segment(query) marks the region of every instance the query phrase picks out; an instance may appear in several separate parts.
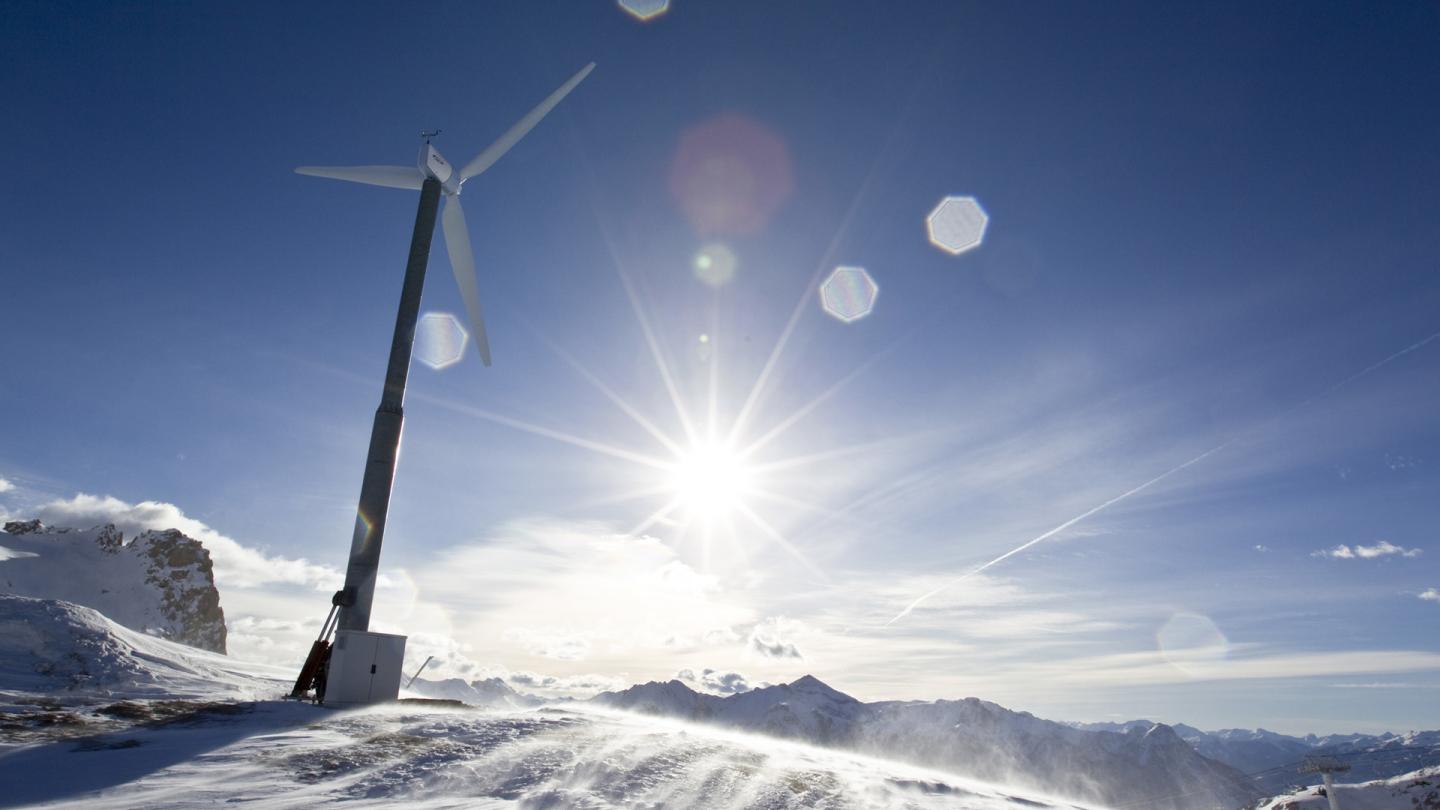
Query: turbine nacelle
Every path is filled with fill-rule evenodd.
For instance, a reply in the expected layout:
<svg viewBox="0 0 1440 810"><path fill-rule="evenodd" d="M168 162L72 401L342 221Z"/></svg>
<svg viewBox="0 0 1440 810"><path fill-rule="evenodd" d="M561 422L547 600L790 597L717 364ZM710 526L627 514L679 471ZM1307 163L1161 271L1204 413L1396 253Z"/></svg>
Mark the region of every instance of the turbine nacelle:
<svg viewBox="0 0 1440 810"><path fill-rule="evenodd" d="M464 182L486 171L517 143L592 71L596 65L589 63L458 171L428 140L439 131L427 131L415 167L389 166L299 167L295 171L300 174L395 188L420 190L429 177L441 183L445 199L442 227L453 271L470 321L471 335L484 366L490 366L491 359L478 290L473 253L459 198Z"/></svg>
<svg viewBox="0 0 1440 810"><path fill-rule="evenodd" d="M421 147L418 159L418 167L423 176L432 177L440 182L446 195L455 195L459 193L463 182L454 168L431 143L427 142Z"/></svg>

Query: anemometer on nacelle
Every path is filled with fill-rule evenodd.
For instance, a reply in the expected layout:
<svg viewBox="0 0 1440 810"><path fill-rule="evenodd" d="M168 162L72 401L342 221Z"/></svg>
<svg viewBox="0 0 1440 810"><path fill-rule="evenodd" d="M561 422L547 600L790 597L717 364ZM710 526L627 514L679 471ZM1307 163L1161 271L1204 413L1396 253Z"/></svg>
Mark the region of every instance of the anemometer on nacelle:
<svg viewBox="0 0 1440 810"><path fill-rule="evenodd" d="M406 637L369 632L370 615L403 421L403 403L429 252L441 197L445 199L442 228L452 268L469 318L474 342L485 367L492 362L478 290L473 253L459 198L464 183L487 170L517 143L595 68L591 62L458 171L431 144L441 130L422 130L423 143L416 166L299 167L296 173L421 192L381 402L375 413L344 587L333 596L331 610L302 668L290 696L338 705L355 705L395 700L398 696Z"/></svg>

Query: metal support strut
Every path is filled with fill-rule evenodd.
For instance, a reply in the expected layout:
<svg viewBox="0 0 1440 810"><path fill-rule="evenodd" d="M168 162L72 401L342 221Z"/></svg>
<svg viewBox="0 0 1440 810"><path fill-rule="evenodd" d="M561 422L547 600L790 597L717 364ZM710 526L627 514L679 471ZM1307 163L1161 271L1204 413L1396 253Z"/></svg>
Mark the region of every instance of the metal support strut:
<svg viewBox="0 0 1440 810"><path fill-rule="evenodd" d="M331 638L336 628L336 617L340 608L353 603L355 593L349 589L343 589L332 595L332 606L317 638L314 642L293 688L288 697L292 699L304 699L310 691L314 690L316 703L323 703L326 685L331 647Z"/></svg>

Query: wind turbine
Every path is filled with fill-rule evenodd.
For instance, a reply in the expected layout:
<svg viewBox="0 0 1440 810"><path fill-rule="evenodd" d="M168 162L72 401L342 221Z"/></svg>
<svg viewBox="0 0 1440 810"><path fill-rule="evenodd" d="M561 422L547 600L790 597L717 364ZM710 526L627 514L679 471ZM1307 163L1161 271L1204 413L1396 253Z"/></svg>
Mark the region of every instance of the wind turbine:
<svg viewBox="0 0 1440 810"><path fill-rule="evenodd" d="M474 257L459 197L465 183L490 168L594 70L593 62L584 67L457 172L429 140L439 131L426 133L416 166L299 167L295 171L300 174L421 192L381 402L374 420L344 587L332 598L332 608L292 693L300 697L314 685L324 691L329 648L328 637L333 630L367 633L403 421L403 402L420 302L440 197L445 196L442 227L453 272L467 312L473 340L485 366L492 364L477 284ZM367 661L372 676L377 668Z"/></svg>

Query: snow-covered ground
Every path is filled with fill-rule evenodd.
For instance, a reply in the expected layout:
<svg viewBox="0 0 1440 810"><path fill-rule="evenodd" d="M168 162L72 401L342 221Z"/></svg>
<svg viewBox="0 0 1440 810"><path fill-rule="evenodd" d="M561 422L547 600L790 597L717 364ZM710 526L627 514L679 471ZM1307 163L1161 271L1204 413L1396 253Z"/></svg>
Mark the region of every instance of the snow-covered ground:
<svg viewBox="0 0 1440 810"><path fill-rule="evenodd" d="M947 808L1001 809L1077 806L906 766L792 743L590 708L487 711L401 704L343 712L307 705L272 701L246 705L240 714L202 715L155 727L128 727L80 740L72 738L27 746L0 757L0 807L40 803L57 807L157 808L239 803L252 807L312 807L332 803L348 807L399 806L410 808L486 807Z"/></svg>
<svg viewBox="0 0 1440 810"><path fill-rule="evenodd" d="M90 609L63 602L0 596L0 806L164 808L240 802L253 807L312 807L333 803L346 807L712 808L1073 808L1081 805L885 760L740 732L580 704L485 709L415 701L346 712L281 700L293 672L244 663L125 629Z"/></svg>
<svg viewBox="0 0 1440 810"><path fill-rule="evenodd" d="M1335 797L1343 810L1430 810L1440 808L1440 767L1433 766L1391 778L1352 784L1335 784ZM1275 797L1261 804L1259 810L1329 810L1329 801L1318 786L1295 793Z"/></svg>
<svg viewBox="0 0 1440 810"><path fill-rule="evenodd" d="M1067 728L1057 737L1047 722L975 700L917 704L862 704L810 677L729 699L698 695L674 682L640 685L595 702L548 702L516 693L500 681L420 681L403 703L344 711L282 700L294 671L247 663L124 628L91 609L64 602L0 594L0 808L23 806L147 808L242 803L262 807L344 806L594 808L1066 808L1089 806L1044 794L1074 791L1065 774L1095 777L1098 765L1063 751L1065 733L1092 747L1142 745L1165 775L1191 768L1195 754L1165 725L1094 734ZM861 754L847 729L864 719L880 724L903 710L924 712L945 729L953 748L944 771ZM1337 788L1345 810L1440 808L1440 768L1432 767L1398 778ZM1053 778L977 778L957 776L965 761L1021 744L1042 744ZM895 739L875 748L884 755L937 738L922 723L892 724ZM1263 810L1326 809L1326 799L1313 789L1264 801ZM1151 792L1175 806L1215 807L1213 799ZM988 736L967 746L961 728L988 728ZM997 724L1032 733L1013 739L995 731ZM851 749L811 745L814 740L847 742ZM1166 745L1147 745L1158 733Z"/></svg>
<svg viewBox="0 0 1440 810"><path fill-rule="evenodd" d="M101 700L112 698L252 699L273 694L294 674L286 669L232 659L227 656L160 639L116 624L95 610L66 602L0 594L0 695L8 692L38 694L68 699Z"/></svg>

